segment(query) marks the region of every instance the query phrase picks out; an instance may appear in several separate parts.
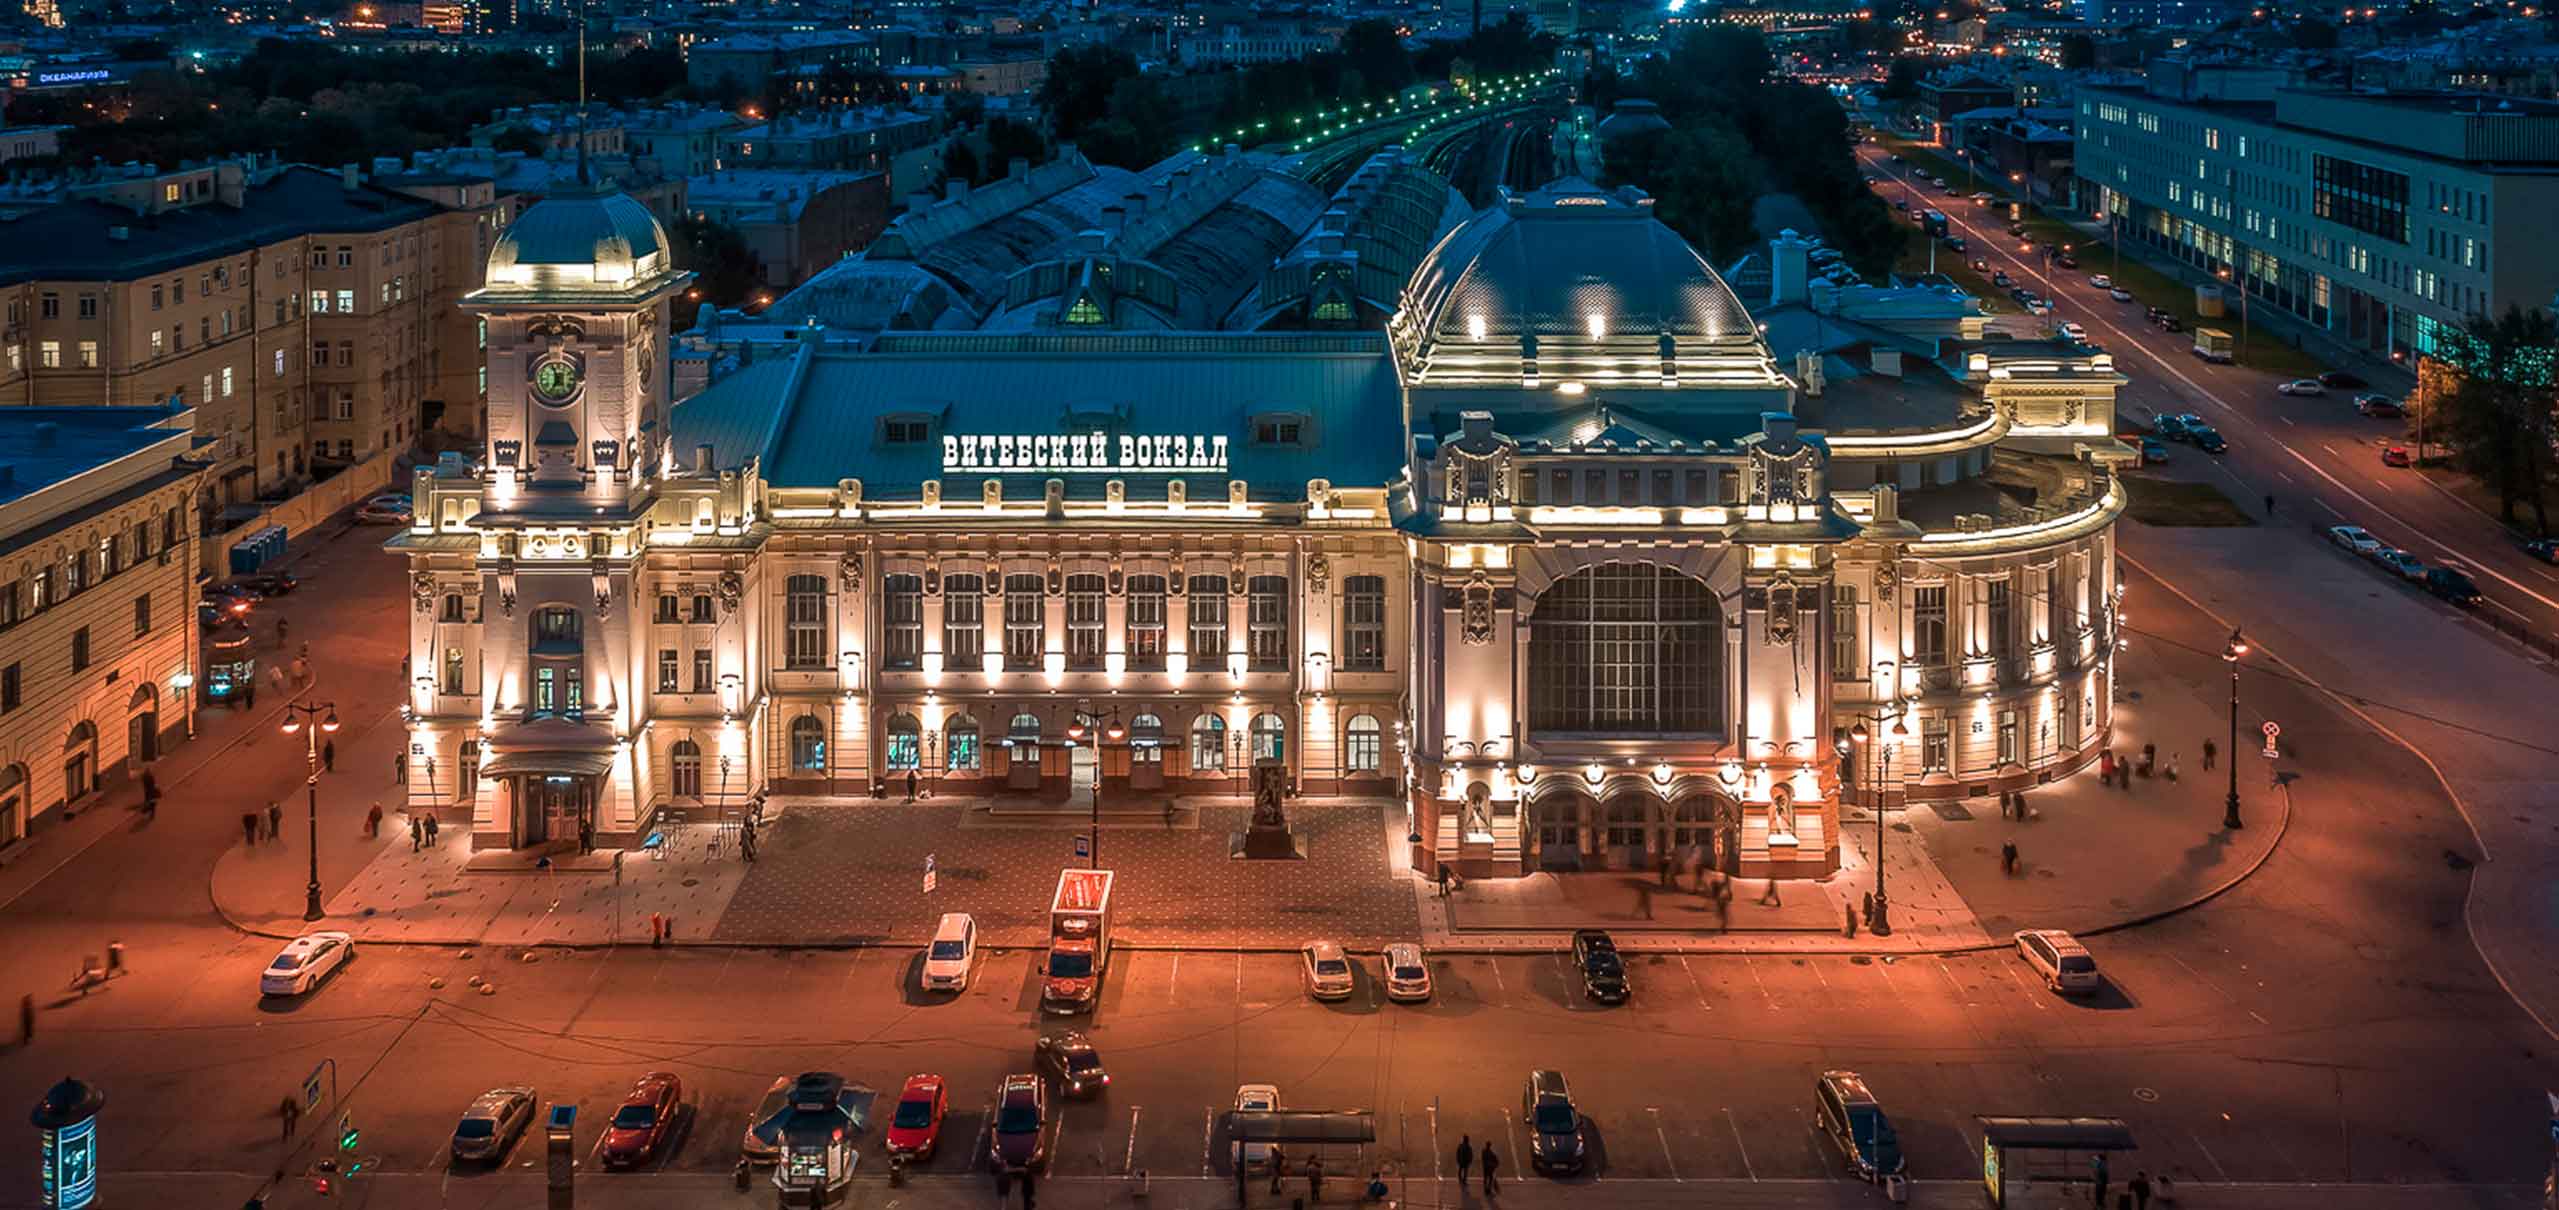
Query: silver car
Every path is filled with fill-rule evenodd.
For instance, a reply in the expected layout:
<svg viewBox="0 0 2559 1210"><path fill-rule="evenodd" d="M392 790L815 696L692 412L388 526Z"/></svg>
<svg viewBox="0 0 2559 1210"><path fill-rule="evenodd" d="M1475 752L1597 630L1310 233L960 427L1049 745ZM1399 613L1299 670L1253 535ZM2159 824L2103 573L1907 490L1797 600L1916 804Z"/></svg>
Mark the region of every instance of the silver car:
<svg viewBox="0 0 2559 1210"><path fill-rule="evenodd" d="M1418 1002L1428 1000L1432 994L1431 975L1421 946L1413 943L1394 943L1386 948L1384 956L1385 983L1387 999L1398 1002Z"/></svg>
<svg viewBox="0 0 2559 1210"><path fill-rule="evenodd" d="M534 1088L516 1086L492 1089L478 1096L464 1111L454 1133L451 1147L453 1159L500 1164L532 1119L536 1098Z"/></svg>

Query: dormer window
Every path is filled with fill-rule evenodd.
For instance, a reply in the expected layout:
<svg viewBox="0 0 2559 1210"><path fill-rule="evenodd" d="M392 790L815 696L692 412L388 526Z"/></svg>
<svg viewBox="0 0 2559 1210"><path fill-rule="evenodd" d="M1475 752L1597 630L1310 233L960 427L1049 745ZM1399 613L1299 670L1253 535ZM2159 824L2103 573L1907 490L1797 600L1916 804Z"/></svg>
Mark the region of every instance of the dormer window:
<svg viewBox="0 0 2559 1210"><path fill-rule="evenodd" d="M1303 414L1289 413L1270 413L1255 416L1252 420L1253 443L1260 446L1293 447L1301 448L1307 445L1312 428L1311 420Z"/></svg>
<svg viewBox="0 0 2559 1210"><path fill-rule="evenodd" d="M880 438L883 445L897 446L925 444L931 440L931 423L929 418L919 415L885 416L880 422Z"/></svg>

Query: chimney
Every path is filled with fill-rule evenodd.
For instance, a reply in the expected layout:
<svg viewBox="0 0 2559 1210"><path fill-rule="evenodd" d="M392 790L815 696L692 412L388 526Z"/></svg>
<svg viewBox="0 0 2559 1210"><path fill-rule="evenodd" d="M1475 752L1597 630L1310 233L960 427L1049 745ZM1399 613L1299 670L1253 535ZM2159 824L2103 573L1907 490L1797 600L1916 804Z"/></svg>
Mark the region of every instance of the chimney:
<svg viewBox="0 0 2559 1210"><path fill-rule="evenodd" d="M362 185L362 175L360 165L349 163L341 166L340 175L342 186L348 191L358 191Z"/></svg>
<svg viewBox="0 0 2559 1210"><path fill-rule="evenodd" d="M957 201L965 199L969 191L969 182L963 178L953 178L945 182L945 195L948 200Z"/></svg>
<svg viewBox="0 0 2559 1210"><path fill-rule="evenodd" d="M1469 444L1479 446L1492 437L1494 418L1489 411L1469 410L1461 413L1462 438Z"/></svg>
<svg viewBox="0 0 2559 1210"><path fill-rule="evenodd" d="M920 215L929 210L934 200L934 195L926 191L918 191L907 194L906 207L908 213Z"/></svg>
<svg viewBox="0 0 2559 1210"><path fill-rule="evenodd" d="M714 472L714 446L709 443L702 443L695 446L694 471L697 476L710 477Z"/></svg>
<svg viewBox="0 0 2559 1210"><path fill-rule="evenodd" d="M1008 160L1006 177L1010 180L1021 180L1027 177L1030 166L1029 160L1024 157L1013 157Z"/></svg>
<svg viewBox="0 0 2559 1210"><path fill-rule="evenodd" d="M1125 230L1126 212L1122 206L1113 205L1104 208L1102 215L1103 229L1113 237L1117 237Z"/></svg>
<svg viewBox="0 0 2559 1210"><path fill-rule="evenodd" d="M1898 485L1878 484L1873 490L1872 519L1877 526L1890 525L1898 522Z"/></svg>
<svg viewBox="0 0 2559 1210"><path fill-rule="evenodd" d="M1761 413L1761 429L1767 439L1766 443L1772 452L1784 452L1793 449L1797 438L1797 420L1791 413L1770 411Z"/></svg>
<svg viewBox="0 0 2559 1210"><path fill-rule="evenodd" d="M1872 350L1872 366L1875 373L1886 376L1898 378L1902 376L1902 355L1900 350L1877 346Z"/></svg>
<svg viewBox="0 0 2559 1210"><path fill-rule="evenodd" d="M1809 266L1809 245L1793 229L1785 229L1770 244L1771 283L1770 302L1773 307L1806 301L1808 294Z"/></svg>

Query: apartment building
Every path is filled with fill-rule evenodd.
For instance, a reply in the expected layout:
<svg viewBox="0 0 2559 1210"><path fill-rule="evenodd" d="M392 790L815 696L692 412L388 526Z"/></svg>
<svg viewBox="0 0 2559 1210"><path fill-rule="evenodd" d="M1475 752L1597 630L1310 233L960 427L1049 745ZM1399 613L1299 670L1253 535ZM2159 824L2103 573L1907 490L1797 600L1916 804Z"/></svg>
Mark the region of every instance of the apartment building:
<svg viewBox="0 0 2559 1210"><path fill-rule="evenodd" d="M0 543L0 851L24 839L34 818L51 811L76 810L191 731L198 634L192 603L198 535L189 515L204 465L194 459L191 412L160 407L0 408Z"/></svg>
<svg viewBox="0 0 2559 1210"><path fill-rule="evenodd" d="M2169 66L2143 86L2085 86L2077 94L2075 169L2081 208L2114 224L2124 240L2148 245L2201 271L2241 282L2255 307L2272 307L2350 346L2378 354L2425 354L2468 316L2548 305L2559 285L2559 250L2546 237L2547 216L2559 207L2559 104L2478 93L2345 91L2298 88L2266 75Z"/></svg>
<svg viewBox="0 0 2559 1210"><path fill-rule="evenodd" d="M453 325L437 322L476 281L495 228L495 203L459 209L367 183L358 171L235 160L162 170L103 174L75 185L65 200L0 222L0 235L14 251L0 270L0 407L184 405L195 410L195 430L210 441L209 505L223 507L288 496L322 469L414 443L424 414L459 400L446 393L479 381L441 374ZM477 348L453 349L457 366L474 366Z"/></svg>

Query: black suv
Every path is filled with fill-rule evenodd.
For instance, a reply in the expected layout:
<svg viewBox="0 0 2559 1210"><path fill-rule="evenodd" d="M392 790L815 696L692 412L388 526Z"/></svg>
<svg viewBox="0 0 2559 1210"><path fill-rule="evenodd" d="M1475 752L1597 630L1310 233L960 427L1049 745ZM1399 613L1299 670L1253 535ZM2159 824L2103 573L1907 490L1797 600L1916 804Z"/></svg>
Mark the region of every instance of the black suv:
<svg viewBox="0 0 2559 1210"><path fill-rule="evenodd" d="M2438 566L2427 571L2424 582L2426 589L2432 594L2457 606L2472 607L2479 603L2482 597L2474 582L2460 569Z"/></svg>
<svg viewBox="0 0 2559 1210"><path fill-rule="evenodd" d="M1605 1004L1623 1004L1629 997L1629 987L1622 960L1609 934L1602 930L1584 929L1573 933L1572 950L1575 965L1580 972L1585 993L1593 1001Z"/></svg>
<svg viewBox="0 0 2559 1210"><path fill-rule="evenodd" d="M1540 1069L1529 1074L1524 1093L1523 1118L1532 1128L1530 1162L1533 1170L1544 1173L1581 1171L1586 1161L1585 1140L1580 1117L1561 1072Z"/></svg>

